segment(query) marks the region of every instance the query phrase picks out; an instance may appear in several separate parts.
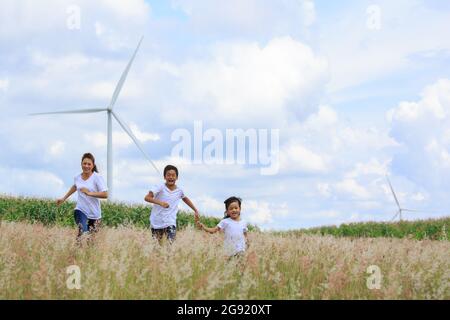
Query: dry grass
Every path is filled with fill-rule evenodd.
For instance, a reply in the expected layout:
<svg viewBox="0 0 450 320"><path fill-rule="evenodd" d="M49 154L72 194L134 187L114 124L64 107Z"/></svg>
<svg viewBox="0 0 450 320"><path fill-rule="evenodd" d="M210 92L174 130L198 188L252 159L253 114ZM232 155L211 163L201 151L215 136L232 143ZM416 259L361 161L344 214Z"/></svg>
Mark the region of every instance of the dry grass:
<svg viewBox="0 0 450 320"><path fill-rule="evenodd" d="M103 228L91 246L86 244L81 248L76 246L74 229L59 227L47 227L37 224L2 222L0 226L0 299L450 299L449 282L450 274L449 261L450 243L446 241L420 241L404 239L352 239L307 235L297 237L272 235L254 232L250 234L251 248L242 260L228 260L222 255L222 235L211 235L189 228L178 232L176 242L171 246L165 243L161 246L152 239L149 231L132 227ZM381 289L368 289L366 282L369 276L366 272L369 265L377 265L382 270ZM81 289L67 289L66 282L68 276L66 270L69 265L78 265L81 271Z"/></svg>

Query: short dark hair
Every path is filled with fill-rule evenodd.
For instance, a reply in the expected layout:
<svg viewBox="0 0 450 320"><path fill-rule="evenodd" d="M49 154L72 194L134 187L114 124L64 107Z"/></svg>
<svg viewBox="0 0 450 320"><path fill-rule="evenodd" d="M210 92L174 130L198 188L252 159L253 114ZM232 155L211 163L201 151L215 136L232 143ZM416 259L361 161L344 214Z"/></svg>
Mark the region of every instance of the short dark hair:
<svg viewBox="0 0 450 320"><path fill-rule="evenodd" d="M177 178L178 176L178 170L175 166L171 165L168 165L164 168L163 175L165 177L167 172L170 170L174 170L176 173Z"/></svg>
<svg viewBox="0 0 450 320"><path fill-rule="evenodd" d="M232 202L238 202L240 208L241 206L242 199L234 196L233 196L231 197L230 197L224 201L225 207L227 211Z"/></svg>

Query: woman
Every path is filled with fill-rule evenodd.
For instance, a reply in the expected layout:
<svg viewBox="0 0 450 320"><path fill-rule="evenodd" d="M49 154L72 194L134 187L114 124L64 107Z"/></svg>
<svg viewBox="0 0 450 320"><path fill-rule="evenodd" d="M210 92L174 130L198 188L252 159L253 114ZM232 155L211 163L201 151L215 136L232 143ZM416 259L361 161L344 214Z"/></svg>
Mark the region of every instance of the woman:
<svg viewBox="0 0 450 320"><path fill-rule="evenodd" d="M75 221L79 229L77 240L80 241L83 234L88 233L93 233L97 232L101 221L101 212L100 199L104 199L108 197L107 188L102 177L98 173L94 156L90 153L85 153L82 157L81 163L82 173L78 175L74 178L74 184L63 198L57 200L57 205L60 205L76 191L78 192L78 197L74 213Z"/></svg>

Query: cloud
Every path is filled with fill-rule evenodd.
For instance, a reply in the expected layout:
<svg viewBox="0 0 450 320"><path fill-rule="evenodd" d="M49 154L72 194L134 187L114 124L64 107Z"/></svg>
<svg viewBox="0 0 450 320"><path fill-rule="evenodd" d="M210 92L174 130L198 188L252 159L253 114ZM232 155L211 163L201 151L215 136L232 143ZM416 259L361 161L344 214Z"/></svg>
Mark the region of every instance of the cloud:
<svg viewBox="0 0 450 320"><path fill-rule="evenodd" d="M3 79L0 79L0 92L3 91L3 92L7 92L9 87L9 79L7 78Z"/></svg>
<svg viewBox="0 0 450 320"><path fill-rule="evenodd" d="M309 47L289 37L273 38L263 48L256 43L244 42L237 42L217 44L210 50L211 56L208 60L190 61L180 66L179 79L180 96L183 103L179 106L173 106L175 111L183 121L193 121L199 112L203 112L202 119L215 126L222 127L227 124L270 127L279 126L286 121L291 114L301 119L315 111L317 98L327 77L327 65L326 61L316 56ZM169 123L173 123L174 119L166 113L162 119Z"/></svg>
<svg viewBox="0 0 450 320"><path fill-rule="evenodd" d="M426 186L431 187L431 185L443 187L449 186L448 179L445 179L450 163L450 132L448 128L450 127L450 79L440 79L433 84L426 86L421 94L420 101L401 101L397 107L388 111L387 117L391 124L391 136L395 138L403 146L407 153L399 154L394 157L394 166L401 166L404 172L411 179L422 182ZM433 168L433 170L426 169Z"/></svg>
<svg viewBox="0 0 450 320"><path fill-rule="evenodd" d="M11 195L25 195L43 197L53 197L62 196L65 191L66 193L64 182L56 175L54 173L42 170L36 170L12 168L8 167L0 167L0 174L4 177L0 183L0 193Z"/></svg>
<svg viewBox="0 0 450 320"><path fill-rule="evenodd" d="M114 148L122 148L127 147L134 144L133 140L129 136L127 133L122 130L120 131L113 131L112 135L113 143ZM87 143L90 143L97 148L106 147L107 143L107 136L105 133L97 132L84 133L84 138ZM150 141L156 141L160 140L160 135L153 133L148 133L141 131L137 125L132 122L129 126L132 132L139 141L143 143Z"/></svg>
<svg viewBox="0 0 450 320"><path fill-rule="evenodd" d="M280 168L282 171L289 172L293 170L297 172L326 172L327 170L326 160L320 155L315 153L310 150L299 144L292 143L283 147L283 148L280 152Z"/></svg>
<svg viewBox="0 0 450 320"><path fill-rule="evenodd" d="M343 181L339 182L335 185L335 190L339 193L348 194L354 198L359 199L366 199L370 197L370 195L366 188L359 184L353 179L344 179Z"/></svg>
<svg viewBox="0 0 450 320"><path fill-rule="evenodd" d="M5 0L1 2L0 19L0 38L10 39L27 37L39 34L58 32L71 31L69 27L72 20L80 23L78 30L87 30L93 28L96 20L101 19L103 23L112 27L116 25L127 23L127 27L134 29L137 24L141 26L147 22L151 13L151 9L148 3L143 0L132 0L124 2L119 0L102 0L95 2L84 0L62 0L57 2L49 0L44 0L37 2L29 0L16 1L10 0ZM124 30L121 28L113 28L117 31Z"/></svg>
<svg viewBox="0 0 450 320"><path fill-rule="evenodd" d="M368 11L369 5L365 2L358 3L350 8L342 8L338 15L335 13L322 18L320 27L321 43L320 41L321 53L327 56L330 64L330 70L331 80L328 88L330 92L334 93L340 90L357 86L372 81L378 81L398 73L419 68L425 53L436 55L438 53L443 54L448 58L450 51L450 40L446 37L442 37L442 31L448 27L448 10L435 10L429 7L427 1L411 1L407 0L391 1L377 1L375 7L379 13L379 29L369 28L368 23L373 17L374 11Z"/></svg>
<svg viewBox="0 0 450 320"><path fill-rule="evenodd" d="M222 1L214 0L210 1L194 0L173 0L172 3L173 8L180 10L188 17L188 27L197 32L202 32L203 34L218 33L243 37L247 36L256 37L261 36L271 37L295 33L299 33L303 29L310 27L316 20L316 12L314 2L309 0L284 1L250 0L244 1L236 0Z"/></svg>
<svg viewBox="0 0 450 320"><path fill-rule="evenodd" d="M59 140L50 145L48 150L49 150L50 155L55 156L62 156L65 150L65 143L62 141Z"/></svg>

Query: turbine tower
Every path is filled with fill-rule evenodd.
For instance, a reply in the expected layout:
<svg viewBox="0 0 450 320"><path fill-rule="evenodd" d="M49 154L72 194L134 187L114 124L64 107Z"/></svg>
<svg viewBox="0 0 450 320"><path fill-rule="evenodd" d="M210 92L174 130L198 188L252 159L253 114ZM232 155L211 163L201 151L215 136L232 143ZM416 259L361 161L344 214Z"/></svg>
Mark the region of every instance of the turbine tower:
<svg viewBox="0 0 450 320"><path fill-rule="evenodd" d="M403 211L414 212L421 212L421 211L409 209L403 208L401 207L397 197L395 193L391 183L387 175L386 174L386 178L390 187L391 191L397 205L398 209L397 213L394 216L391 220L392 221L398 216L399 216L399 220L402 221L402 213Z"/></svg>
<svg viewBox="0 0 450 320"><path fill-rule="evenodd" d="M73 110L38 113L34 113L30 115L64 114L83 113L88 113L107 112L107 183L109 196L108 199L112 198L113 190L113 177L112 146L112 117L116 120L122 128L130 137L144 156L151 164L158 174L161 173L149 156L147 155L138 139L135 136L127 125L117 114L113 109L122 88L132 64L141 44L143 38L142 36L131 58L121 76L116 86L109 104L106 108L97 108Z"/></svg>

